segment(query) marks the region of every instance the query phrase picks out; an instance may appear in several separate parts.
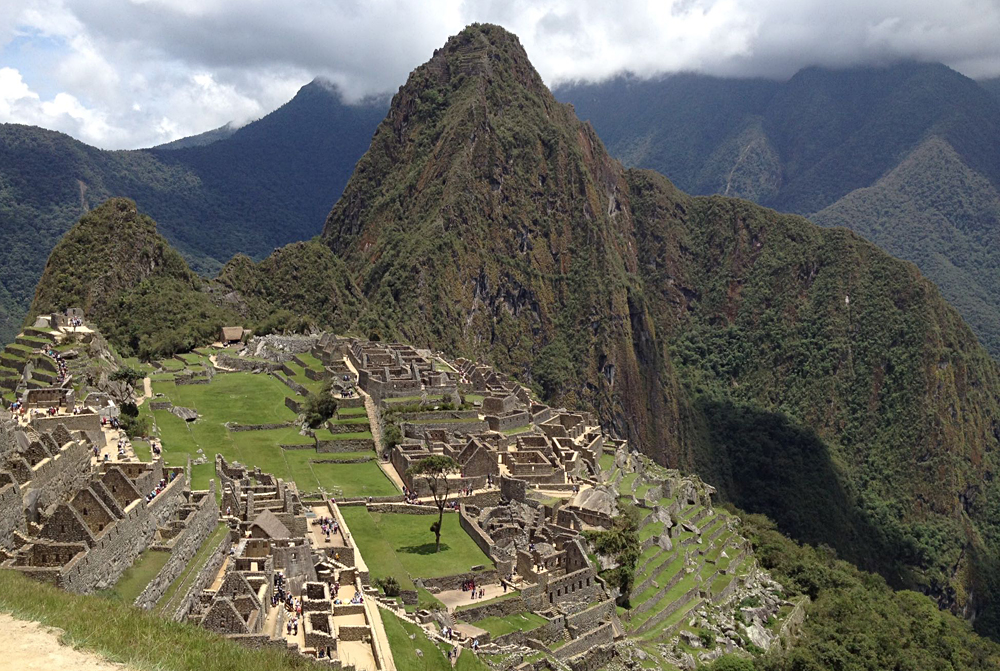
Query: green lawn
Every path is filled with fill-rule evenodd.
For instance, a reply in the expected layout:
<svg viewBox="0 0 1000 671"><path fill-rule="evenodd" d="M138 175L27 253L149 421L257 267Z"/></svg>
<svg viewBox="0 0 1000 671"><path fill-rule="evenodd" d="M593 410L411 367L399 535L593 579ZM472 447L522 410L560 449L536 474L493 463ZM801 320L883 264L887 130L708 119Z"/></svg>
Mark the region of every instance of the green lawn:
<svg viewBox="0 0 1000 671"><path fill-rule="evenodd" d="M396 666L399 671L452 671L452 667L444 653L450 648L444 645L440 648L427 638L426 633L418 626L404 621L385 610L381 611L383 623ZM489 671L489 668L470 651L461 652L453 671Z"/></svg>
<svg viewBox="0 0 1000 671"><path fill-rule="evenodd" d="M352 408L338 408L337 413L336 412L337 417L345 417L352 416L363 415L367 416L367 410L363 405L362 407Z"/></svg>
<svg viewBox="0 0 1000 671"><path fill-rule="evenodd" d="M216 376L209 385L176 385L171 382L153 382L154 393L162 393L176 405L195 408L200 418L192 423L185 422L166 410L151 411L163 445L166 464L173 466L184 466L188 457L196 458L200 447L210 463L195 468L192 474L193 488L207 488L209 478L214 477L214 454L222 454L228 461L235 461L296 482L303 493L323 490L343 496L384 496L397 494L398 490L384 474L375 461L354 464L314 463L324 458L312 449L282 450L279 445L314 445L313 437L300 435L296 426L260 431L230 431L224 423L253 424L278 423L293 420L296 415L283 405L287 387L271 376L242 373L230 373ZM372 439L369 431L328 437L343 439ZM357 454L375 454L371 450Z"/></svg>
<svg viewBox="0 0 1000 671"><path fill-rule="evenodd" d="M602 471L610 471L614 467L615 459L615 455L610 453L605 453L600 456L599 461L599 465Z"/></svg>
<svg viewBox="0 0 1000 671"><path fill-rule="evenodd" d="M140 555L130 567L126 570L113 588L102 593L103 596L120 600L130 604L140 595L152 579L156 576L166 563L170 556L170 552L147 550Z"/></svg>
<svg viewBox="0 0 1000 671"><path fill-rule="evenodd" d="M490 617L477 621L474 625L490 633L493 638L517 631L531 631L547 623L546 619L534 613L527 612L525 613L516 613L501 617Z"/></svg>
<svg viewBox="0 0 1000 671"><path fill-rule="evenodd" d="M135 669L156 669L160 671L231 671L235 669L281 671L316 668L309 659L281 648L251 649L193 624L173 622L117 601L96 596L72 594L51 585L34 581L14 571L0 571L0 611L10 612L17 618L34 621L64 630L63 643L96 652L113 661Z"/></svg>
<svg viewBox="0 0 1000 671"><path fill-rule="evenodd" d="M468 572L475 564L492 568L493 564L459 525L458 514L445 514L443 524L441 551L435 553L434 536L429 529L437 516L388 513L369 513L365 507L357 506L340 509L373 577L379 578L391 575L402 583L411 583L410 577L437 577Z"/></svg>
<svg viewBox="0 0 1000 671"><path fill-rule="evenodd" d="M143 440L134 439L130 441L137 458L144 462L148 462L152 460L152 455L151 448L148 442Z"/></svg>
<svg viewBox="0 0 1000 671"><path fill-rule="evenodd" d="M297 415L283 404L288 388L273 376L248 373L230 373L215 376L209 385L184 385L178 386L168 382L154 382L153 393L164 393L176 405L196 408L201 416L209 421L223 423L227 421L239 424L267 424L293 421Z"/></svg>

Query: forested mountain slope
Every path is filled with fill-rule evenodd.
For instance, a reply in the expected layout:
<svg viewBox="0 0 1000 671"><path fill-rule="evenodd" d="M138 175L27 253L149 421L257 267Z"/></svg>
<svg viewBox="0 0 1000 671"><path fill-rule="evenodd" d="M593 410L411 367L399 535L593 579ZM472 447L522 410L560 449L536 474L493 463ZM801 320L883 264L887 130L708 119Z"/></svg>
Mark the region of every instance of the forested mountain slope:
<svg viewBox="0 0 1000 671"><path fill-rule="evenodd" d="M323 237L346 263L369 303L358 327L491 360L561 402L589 407L661 462L697 469L739 505L768 514L799 538L828 543L854 562L881 572L897 586L919 587L995 632L991 581L1000 543L996 484L1000 373L968 327L917 269L843 229L830 230L735 199L689 197L656 173L624 170L608 155L592 130L550 96L515 38L498 28L479 26L465 30L410 75L327 222Z"/></svg>
<svg viewBox="0 0 1000 671"><path fill-rule="evenodd" d="M238 251L259 259L281 245L315 236L384 113L386 102L377 100L346 106L330 85L317 81L302 88L293 100L269 115L205 146L127 151L101 151L64 135L34 127L0 124L0 341L14 337L23 319L46 258L58 239L82 214L112 196L126 196L159 222L161 232L176 246L197 271L213 273Z"/></svg>
<svg viewBox="0 0 1000 671"><path fill-rule="evenodd" d="M613 155L630 165L658 170L690 193L740 196L777 209L806 215L822 225L846 225L899 257L915 262L959 310L994 356L1000 356L1000 264L994 255L996 196L1000 183L1000 101L987 92L990 82L977 83L939 64L905 63L885 68L860 68L838 71L809 68L785 82L722 79L683 74L650 81L623 77L599 84L568 86L557 90L558 99L573 103L580 118L591 121Z"/></svg>

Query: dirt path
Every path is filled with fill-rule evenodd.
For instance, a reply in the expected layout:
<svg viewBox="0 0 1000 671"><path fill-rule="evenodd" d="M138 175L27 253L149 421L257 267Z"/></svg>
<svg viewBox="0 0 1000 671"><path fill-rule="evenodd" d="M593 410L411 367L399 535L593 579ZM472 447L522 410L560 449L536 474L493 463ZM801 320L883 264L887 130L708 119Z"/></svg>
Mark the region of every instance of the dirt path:
<svg viewBox="0 0 1000 671"><path fill-rule="evenodd" d="M136 405L140 406L144 403L146 399L152 398L152 393L151 380L148 376L143 379L143 394L136 399Z"/></svg>
<svg viewBox="0 0 1000 671"><path fill-rule="evenodd" d="M3 649L3 660L0 664L3 668L16 669L20 671L124 671L133 667L110 662L93 652L77 650L60 642L61 630L50 628L35 622L19 620L5 613L0 613L0 645Z"/></svg>

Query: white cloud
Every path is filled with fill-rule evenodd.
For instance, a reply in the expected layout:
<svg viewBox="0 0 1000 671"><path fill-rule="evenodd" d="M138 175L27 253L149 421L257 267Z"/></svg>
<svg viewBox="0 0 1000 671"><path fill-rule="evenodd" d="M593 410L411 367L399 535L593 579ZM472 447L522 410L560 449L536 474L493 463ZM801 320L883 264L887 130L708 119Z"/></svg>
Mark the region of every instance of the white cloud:
<svg viewBox="0 0 1000 671"><path fill-rule="evenodd" d="M626 70L644 76L687 69L718 75L785 77L808 65L843 66L911 58L944 62L971 76L1000 76L1000 1L992 0L676 0L621 2L598 0L285 0L279 4L271 0L3 0L0 4L0 56L17 56L10 44L38 39L47 43L38 63L0 61L16 72L29 97L9 101L14 84L6 81L0 109L5 118L33 124L49 118L39 99L31 100L31 91L44 91L55 127L105 147L147 146L264 114L288 100L299 86L319 75L335 83L350 99L394 90L450 36L472 21L499 23L518 34L534 64L549 85L576 79L598 80Z"/></svg>
<svg viewBox="0 0 1000 671"><path fill-rule="evenodd" d="M76 97L68 93L59 93L50 100L42 100L40 96L29 88L18 70L8 67L0 68L0 122L9 122L30 124L66 132L87 142L99 145L109 142L117 132L107 121L104 112L85 107Z"/></svg>

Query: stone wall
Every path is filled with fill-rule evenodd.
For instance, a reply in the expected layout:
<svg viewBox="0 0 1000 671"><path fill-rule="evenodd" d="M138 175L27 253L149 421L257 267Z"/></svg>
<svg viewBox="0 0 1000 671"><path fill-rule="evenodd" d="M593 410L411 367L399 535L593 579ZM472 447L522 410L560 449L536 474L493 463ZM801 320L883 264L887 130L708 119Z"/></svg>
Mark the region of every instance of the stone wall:
<svg viewBox="0 0 1000 671"><path fill-rule="evenodd" d="M23 501L19 485L5 472L0 472L0 481L6 480L6 484L0 485L0 548L12 548L13 532L18 531L25 532L26 523L23 513Z"/></svg>
<svg viewBox="0 0 1000 671"><path fill-rule="evenodd" d="M80 555L64 567L59 580L59 585L70 592L87 593L112 587L135 560L149 545L155 532L155 525L144 502L136 501L126 509L126 515L107 528L101 537L84 555Z"/></svg>
<svg viewBox="0 0 1000 671"><path fill-rule="evenodd" d="M584 653L566 662L572 671L594 671L606 667L617 655L614 645L597 645Z"/></svg>
<svg viewBox="0 0 1000 671"><path fill-rule="evenodd" d="M354 452L365 451L374 451L374 441L371 439L335 439L333 440L317 440L316 447L317 453Z"/></svg>
<svg viewBox="0 0 1000 671"><path fill-rule="evenodd" d="M489 428L486 420L478 420L458 421L449 422L447 421L424 421L417 423L406 422L402 423L402 432L404 436L416 438L422 437L425 431L429 429L441 429L450 433L473 434L483 433Z"/></svg>
<svg viewBox="0 0 1000 671"><path fill-rule="evenodd" d="M271 371L281 369L281 364L276 362L255 360L250 360L225 354L219 354L216 359L217 363L220 367L245 372L256 370L262 370Z"/></svg>
<svg viewBox="0 0 1000 671"><path fill-rule="evenodd" d="M494 569L479 571L472 571L460 574L433 578L424 578L420 579L425 589L433 593L441 591L461 589L462 584L469 580L474 580L478 584L499 584L500 580L497 571Z"/></svg>
<svg viewBox="0 0 1000 671"><path fill-rule="evenodd" d="M502 497L508 500L515 501L523 501L526 499L527 483L523 480L501 476L500 481L500 489Z"/></svg>
<svg viewBox="0 0 1000 671"><path fill-rule="evenodd" d="M272 371L272 375L288 387L297 394L303 396L308 396L310 392L306 387L290 379L276 370Z"/></svg>
<svg viewBox="0 0 1000 671"><path fill-rule="evenodd" d="M513 413L507 415L497 416L487 415L486 420L490 429L494 431L508 431L517 428L523 427L529 424L531 420L529 413L525 411Z"/></svg>
<svg viewBox="0 0 1000 671"><path fill-rule="evenodd" d="M302 411L301 407L301 403L290 397L285 397L285 406L297 414L300 414Z"/></svg>
<svg viewBox="0 0 1000 671"><path fill-rule="evenodd" d="M211 585L227 555L232 544L230 534L225 534L211 554L193 582L187 593L182 599L177 609L172 613L163 613L164 617L177 621L181 621L188 615L192 606L203 590Z"/></svg>
<svg viewBox="0 0 1000 671"><path fill-rule="evenodd" d="M83 413L85 414L72 415L43 416L32 418L32 426L37 432L42 433L50 432L57 426L61 424L69 431L101 432L100 416L96 413Z"/></svg>
<svg viewBox="0 0 1000 671"><path fill-rule="evenodd" d="M583 653L596 646L607 645L613 643L613 630L611 622L607 622L581 636L566 643L566 644L554 651L556 658L561 660L565 660Z"/></svg>
<svg viewBox="0 0 1000 671"><path fill-rule="evenodd" d="M333 434L338 434L357 433L366 431L370 431L370 426L368 423L360 424L335 424L329 421L326 428Z"/></svg>
<svg viewBox="0 0 1000 671"><path fill-rule="evenodd" d="M467 532L470 537L484 553L488 557L492 557L494 543L486 533L481 528L476 521L469 516L466 511L466 506L463 502L459 509L459 521L461 528Z"/></svg>
<svg viewBox="0 0 1000 671"><path fill-rule="evenodd" d="M64 446L56 456L42 460L33 467L29 491L34 490L39 492L38 506L42 508L65 498L70 494L86 486L90 476L91 451L88 445L81 441L74 441Z"/></svg>
<svg viewBox="0 0 1000 671"><path fill-rule="evenodd" d="M248 425L229 423L225 424L230 431L255 431L279 429L287 428L293 426L293 423L289 422L282 423L261 424L253 425Z"/></svg>
<svg viewBox="0 0 1000 671"><path fill-rule="evenodd" d="M460 606L454 613L457 618L472 623L490 617L502 617L518 613L529 611L528 604L519 596L509 598L492 601L479 606L464 608ZM470 599L470 603L476 602Z"/></svg>
<svg viewBox="0 0 1000 671"><path fill-rule="evenodd" d="M157 603L172 582L183 572L187 565L216 527L219 516L219 511L215 496L215 484L213 480L208 494L199 503L198 510L186 518L186 526L175 538L170 548L162 548L161 551L170 551L170 558L135 601L135 605L141 608L150 609Z"/></svg>

